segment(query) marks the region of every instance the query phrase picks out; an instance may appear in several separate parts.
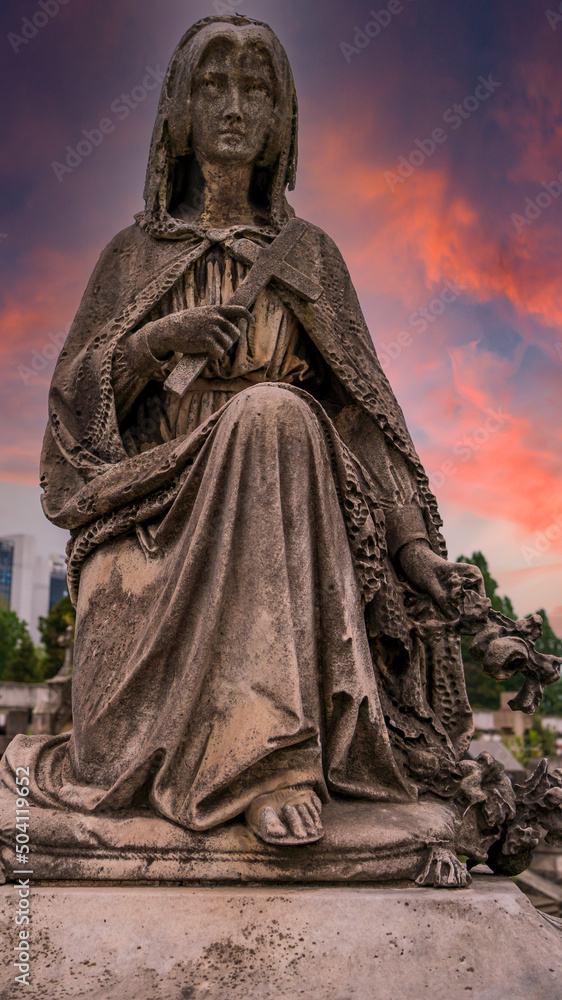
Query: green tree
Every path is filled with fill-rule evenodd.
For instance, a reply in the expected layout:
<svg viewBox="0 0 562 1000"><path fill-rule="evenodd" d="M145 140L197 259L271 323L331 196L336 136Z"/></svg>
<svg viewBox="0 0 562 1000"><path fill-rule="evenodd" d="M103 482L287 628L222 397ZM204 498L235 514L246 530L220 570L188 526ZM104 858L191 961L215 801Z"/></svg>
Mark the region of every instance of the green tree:
<svg viewBox="0 0 562 1000"><path fill-rule="evenodd" d="M26 623L19 618L16 612L3 607L0 611L0 681L25 682L36 682L41 679L40 659L30 636Z"/></svg>
<svg viewBox="0 0 562 1000"><path fill-rule="evenodd" d="M517 618L511 601L509 597L502 598L497 592L499 586L496 580L491 576L486 558L481 552L476 552L470 557L460 556L457 561L471 564L476 566L481 570L484 581L487 596L491 601L493 609L511 618Z"/></svg>
<svg viewBox="0 0 562 1000"><path fill-rule="evenodd" d="M47 616L39 618L39 629L46 654L42 663L43 679L48 679L54 676L63 665L65 657L65 649L58 641L65 636L69 626L75 627L75 610L69 597L65 596L52 607Z"/></svg>
<svg viewBox="0 0 562 1000"><path fill-rule="evenodd" d="M517 760L526 767L533 766L532 761L544 757L556 756L556 734L551 730L543 726L539 715L534 716L532 729L525 732L523 738L513 736L503 739L504 744Z"/></svg>

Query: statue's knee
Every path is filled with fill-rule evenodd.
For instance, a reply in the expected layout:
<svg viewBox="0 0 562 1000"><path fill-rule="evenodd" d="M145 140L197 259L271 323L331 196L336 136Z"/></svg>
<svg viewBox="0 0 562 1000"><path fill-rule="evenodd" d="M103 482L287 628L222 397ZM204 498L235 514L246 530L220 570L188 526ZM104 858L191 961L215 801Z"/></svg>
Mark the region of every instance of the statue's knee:
<svg viewBox="0 0 562 1000"><path fill-rule="evenodd" d="M305 400L287 387L277 384L265 383L246 390L237 397L236 402L238 411L242 413L254 422L259 420L269 423L274 421L285 422L294 425L303 420L310 420L312 416L309 406Z"/></svg>

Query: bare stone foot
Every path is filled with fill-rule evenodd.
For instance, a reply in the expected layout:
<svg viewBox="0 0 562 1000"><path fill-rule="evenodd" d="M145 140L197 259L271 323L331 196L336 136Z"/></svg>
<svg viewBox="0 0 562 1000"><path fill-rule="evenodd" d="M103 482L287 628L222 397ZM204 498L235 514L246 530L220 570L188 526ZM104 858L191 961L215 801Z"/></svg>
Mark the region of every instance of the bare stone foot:
<svg viewBox="0 0 562 1000"><path fill-rule="evenodd" d="M320 816L322 805L320 800L310 786L298 786L278 790L257 797L248 808L245 813L246 822L255 834L266 843L285 846L301 845L315 842L321 839L324 834Z"/></svg>
<svg viewBox="0 0 562 1000"><path fill-rule="evenodd" d="M431 886L439 888L464 888L471 884L472 880L465 864L460 861L452 851L442 846L436 845L431 848L428 860L424 870L416 880L416 884L422 886Z"/></svg>

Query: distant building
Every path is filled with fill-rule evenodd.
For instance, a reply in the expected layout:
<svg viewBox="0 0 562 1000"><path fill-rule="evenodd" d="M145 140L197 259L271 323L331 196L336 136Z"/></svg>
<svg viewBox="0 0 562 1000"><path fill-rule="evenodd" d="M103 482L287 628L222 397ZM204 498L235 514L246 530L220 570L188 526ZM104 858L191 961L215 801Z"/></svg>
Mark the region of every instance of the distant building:
<svg viewBox="0 0 562 1000"><path fill-rule="evenodd" d="M59 553L46 556L37 556L37 545L35 536L24 534L15 534L0 538L0 598L28 624L33 642L38 643L40 638L38 623L39 617L45 617L52 606L68 593L66 579L65 557Z"/></svg>
<svg viewBox="0 0 562 1000"><path fill-rule="evenodd" d="M522 764L520 764L501 742L483 739L473 739L467 753L467 757L473 760L477 759L481 753L487 753L502 764L512 781L519 783L523 783L526 778L526 771Z"/></svg>
<svg viewBox="0 0 562 1000"><path fill-rule="evenodd" d="M15 735L29 733L32 728L34 708L40 703L50 698L54 700L57 691L52 691L46 683L38 684L19 682L0 682L0 757Z"/></svg>
<svg viewBox="0 0 562 1000"><path fill-rule="evenodd" d="M0 540L0 602L9 605L11 598L14 546L12 542Z"/></svg>
<svg viewBox="0 0 562 1000"><path fill-rule="evenodd" d="M500 711L484 711L474 710L473 715L475 730L485 738L497 741L513 736L522 738L525 732L533 727L532 718L522 712L511 710L508 703L510 699L515 698L516 692L500 692Z"/></svg>

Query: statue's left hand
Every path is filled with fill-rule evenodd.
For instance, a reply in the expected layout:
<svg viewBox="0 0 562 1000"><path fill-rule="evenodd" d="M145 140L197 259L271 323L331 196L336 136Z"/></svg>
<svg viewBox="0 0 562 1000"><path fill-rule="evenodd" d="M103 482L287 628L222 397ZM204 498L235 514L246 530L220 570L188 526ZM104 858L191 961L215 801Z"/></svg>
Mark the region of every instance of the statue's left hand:
<svg viewBox="0 0 562 1000"><path fill-rule="evenodd" d="M452 601L452 591L459 578L459 574L465 577L471 589L475 589L482 598L486 598L484 582L481 572L476 566L464 563L450 563L433 552L427 541L417 539L408 543L399 551L398 558L400 568L407 579L416 589L430 596L435 603L448 618L454 617L455 611Z"/></svg>

